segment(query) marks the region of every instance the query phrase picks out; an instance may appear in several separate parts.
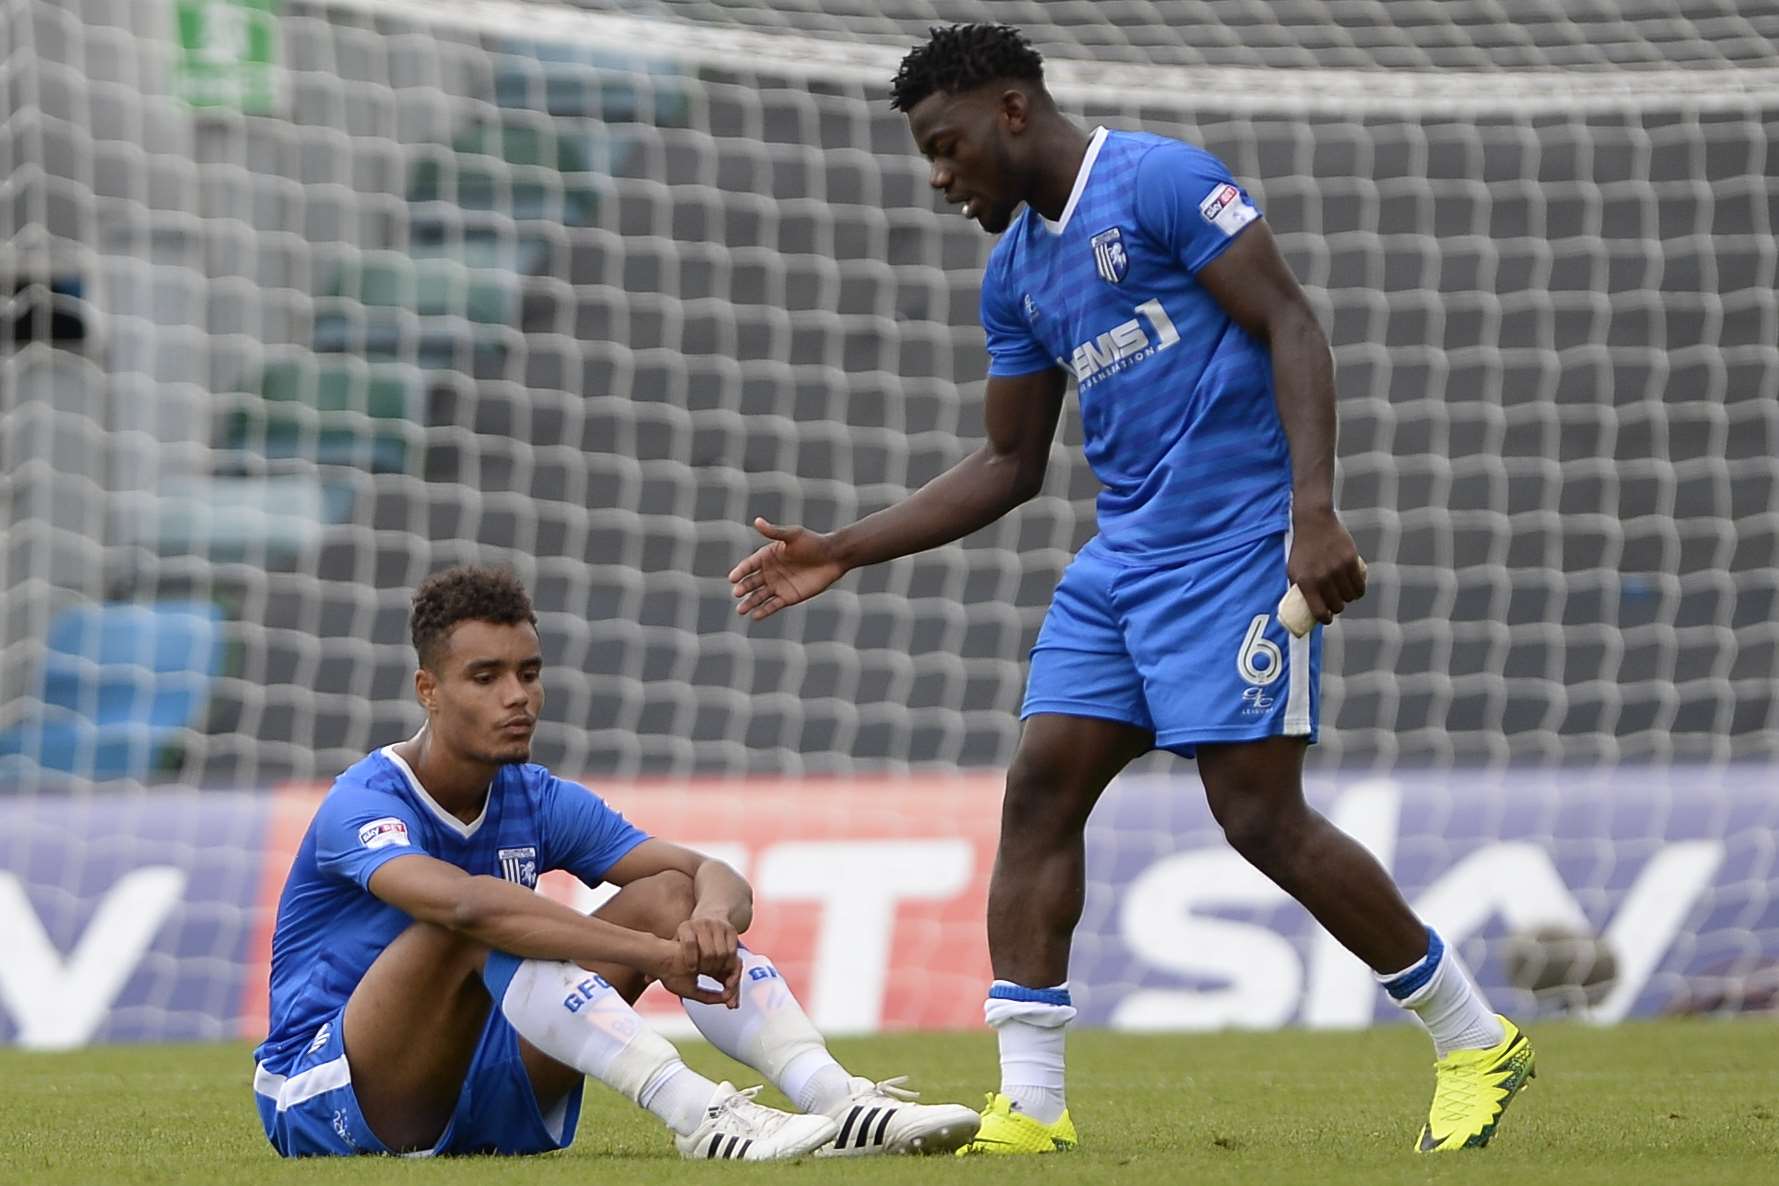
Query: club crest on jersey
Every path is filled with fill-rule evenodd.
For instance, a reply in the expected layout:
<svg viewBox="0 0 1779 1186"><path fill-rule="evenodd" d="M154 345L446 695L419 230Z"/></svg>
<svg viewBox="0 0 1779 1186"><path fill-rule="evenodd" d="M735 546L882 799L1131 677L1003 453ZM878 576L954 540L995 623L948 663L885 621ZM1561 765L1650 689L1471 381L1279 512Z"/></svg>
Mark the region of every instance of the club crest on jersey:
<svg viewBox="0 0 1779 1186"><path fill-rule="evenodd" d="M536 847L530 846L499 849L497 854L501 869L501 876L507 880L531 888L536 887L537 877Z"/></svg>
<svg viewBox="0 0 1779 1186"><path fill-rule="evenodd" d="M1101 278L1112 284L1119 284L1128 273L1129 261L1122 240L1121 227L1112 227L1093 236L1091 242L1097 271Z"/></svg>

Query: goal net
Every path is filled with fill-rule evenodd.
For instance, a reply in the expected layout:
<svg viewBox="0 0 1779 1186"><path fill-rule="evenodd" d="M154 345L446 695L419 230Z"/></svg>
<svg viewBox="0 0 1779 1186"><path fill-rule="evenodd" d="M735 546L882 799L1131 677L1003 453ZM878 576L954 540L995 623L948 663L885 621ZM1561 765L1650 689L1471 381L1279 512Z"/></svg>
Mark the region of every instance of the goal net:
<svg viewBox="0 0 1779 1186"><path fill-rule="evenodd" d="M1215 151L1254 192L1334 343L1341 405L1339 503L1371 570L1371 590L1328 634L1319 772L1765 764L1778 742L1779 314L1774 239L1779 17L1704 0L1604 8L1497 3L1030 3L453 0L4 0L0 66L11 100L0 143L10 176L0 487L9 523L0 561L0 794L102 779L244 788L322 779L414 726L406 599L425 573L452 561L511 563L534 591L551 671L537 758L586 778L879 775L1004 767L1016 743L1025 654L1064 564L1093 530L1094 483L1070 412L1039 499L960 544L853 575L817 602L755 626L736 619L724 574L751 546L754 515L826 530L898 500L980 441L984 359L975 300L990 240L938 207L886 82L928 23L988 17L1023 24L1046 56L1051 87L1078 121L1178 135ZM1773 873L1743 870L1760 920Z"/></svg>

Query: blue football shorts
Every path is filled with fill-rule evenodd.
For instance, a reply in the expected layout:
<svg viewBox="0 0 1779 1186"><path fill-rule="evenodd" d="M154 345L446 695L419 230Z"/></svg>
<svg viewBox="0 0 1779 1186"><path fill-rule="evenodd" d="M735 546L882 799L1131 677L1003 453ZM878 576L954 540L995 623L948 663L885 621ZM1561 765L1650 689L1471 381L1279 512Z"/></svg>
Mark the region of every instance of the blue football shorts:
<svg viewBox="0 0 1779 1186"><path fill-rule="evenodd" d="M485 1025L453 1113L434 1148L410 1156L541 1153L567 1147L574 1139L582 1097L580 1083L546 1116L539 1108L521 1057L518 1035L496 1008ZM342 1038L344 1005L317 1031L315 1040L282 1075L257 1066L254 1081L255 1100L267 1137L279 1154L287 1157L334 1156L390 1152L367 1125L354 1093Z"/></svg>
<svg viewBox="0 0 1779 1186"><path fill-rule="evenodd" d="M1034 645L1022 715L1061 714L1128 723L1154 733L1156 746L1192 757L1197 744L1249 740L1281 735L1317 738L1322 627L1297 640L1277 621L1275 608L1287 589L1287 536L1272 534L1223 552L1162 566L1146 566L1119 559L1094 538L1067 567Z"/></svg>

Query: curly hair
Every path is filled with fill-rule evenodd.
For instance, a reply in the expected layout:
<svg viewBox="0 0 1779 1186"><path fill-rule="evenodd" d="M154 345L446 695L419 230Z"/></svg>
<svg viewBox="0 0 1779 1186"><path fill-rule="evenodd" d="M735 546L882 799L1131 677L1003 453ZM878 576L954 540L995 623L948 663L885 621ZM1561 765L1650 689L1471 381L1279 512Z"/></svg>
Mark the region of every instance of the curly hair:
<svg viewBox="0 0 1779 1186"><path fill-rule="evenodd" d="M928 42L912 49L903 59L892 82L891 109L907 112L937 90L954 95L996 79L1011 78L1043 83L1042 57L1018 29L1008 25L976 23L930 28Z"/></svg>
<svg viewBox="0 0 1779 1186"><path fill-rule="evenodd" d="M528 592L515 574L508 570L464 565L439 571L426 578L413 593L410 626L412 641L422 665L435 672L440 649L453 627L463 621L482 621L501 625L538 624Z"/></svg>

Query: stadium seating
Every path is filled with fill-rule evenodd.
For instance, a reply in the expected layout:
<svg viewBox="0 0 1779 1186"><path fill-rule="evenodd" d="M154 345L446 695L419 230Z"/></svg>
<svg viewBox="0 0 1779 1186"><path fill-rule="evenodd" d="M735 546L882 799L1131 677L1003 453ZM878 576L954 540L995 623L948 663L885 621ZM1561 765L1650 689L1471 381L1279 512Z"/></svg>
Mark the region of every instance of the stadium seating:
<svg viewBox="0 0 1779 1186"><path fill-rule="evenodd" d="M408 473L416 467L423 439L420 424L424 417L419 371L408 365L332 356L297 356L270 361L263 371L258 398L238 401L226 415L218 446L235 454L251 453L271 460L306 459L320 465L340 465L381 473Z"/></svg>
<svg viewBox="0 0 1779 1186"><path fill-rule="evenodd" d="M154 603L108 603L63 610L51 624L37 693L41 713L0 733L0 764L20 760L50 770L93 779L148 778L162 751L184 729L200 726L223 656L220 609L208 601L170 601Z"/></svg>
<svg viewBox="0 0 1779 1186"><path fill-rule="evenodd" d="M1025 653L1066 559L1093 531L1094 480L1071 403L1040 499L957 546L859 573L830 599L756 627L737 623L724 573L754 542L754 514L826 529L878 508L936 475L981 438L984 359L976 303L987 239L941 207L885 89L897 58L933 24L987 16L1024 25L1081 121L1178 135L1219 153L1258 197L1335 347L1342 405L1340 502L1377 582L1329 636L1319 768L1737 758L1772 752L1775 716L1775 377L1770 164L1779 148L1769 77L1779 15L1711 0L1555 6L1533 0L1150 0L963 3L959 0L545 0L538 25L475 25L471 4L433 25L410 6L283 4L288 91L276 116L192 121L139 89L152 36L137 4L37 0L46 22L73 37L81 10L103 13L80 69L116 61L117 76L71 90L59 180L89 202L106 284L105 370L124 421L58 410L57 427L78 449L123 437L140 463L64 521L27 508L53 542L16 569L30 583L68 563L87 584L123 569L146 595L242 598L242 679L218 688L214 735L179 776L200 783L327 776L411 720L403 593L434 567L459 559L512 560L532 583L553 666L539 757L589 775L1000 767L1014 748ZM733 39L727 60L635 59L637 23L692 50ZM409 407L385 413L371 378L403 368ZM1210 71L1140 94L1119 89L1155 67ZM1595 98L1579 105L1508 82L1525 70ZM804 61L756 61L749 36L794 43ZM144 519L142 530L113 534L104 498ZM37 647L42 618L20 616L10 644ZM1222 71L1271 70L1265 95Z"/></svg>

